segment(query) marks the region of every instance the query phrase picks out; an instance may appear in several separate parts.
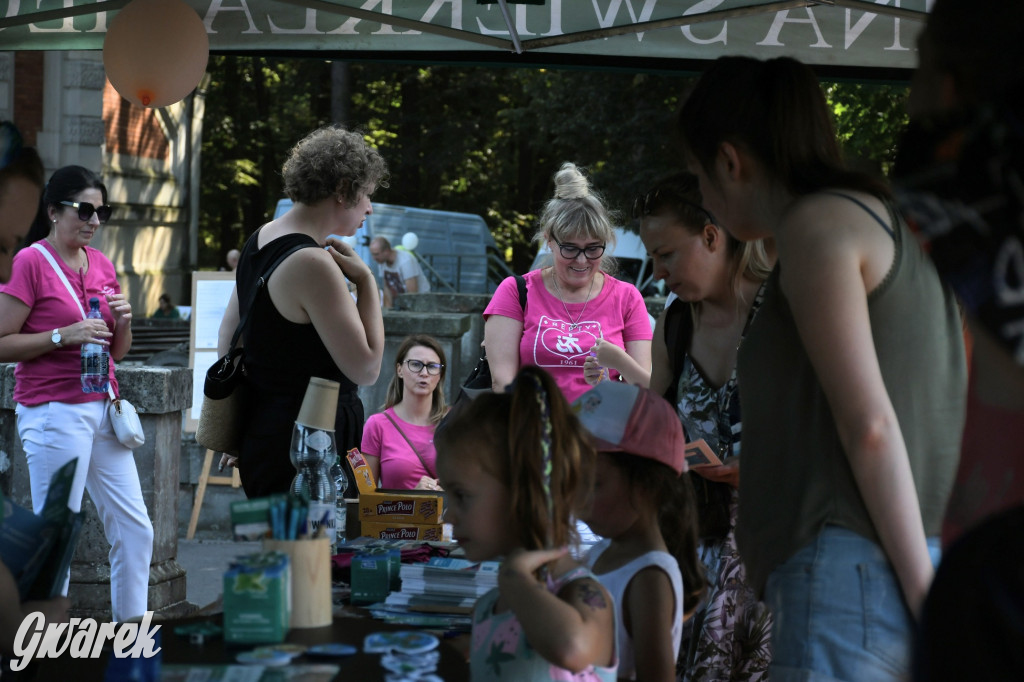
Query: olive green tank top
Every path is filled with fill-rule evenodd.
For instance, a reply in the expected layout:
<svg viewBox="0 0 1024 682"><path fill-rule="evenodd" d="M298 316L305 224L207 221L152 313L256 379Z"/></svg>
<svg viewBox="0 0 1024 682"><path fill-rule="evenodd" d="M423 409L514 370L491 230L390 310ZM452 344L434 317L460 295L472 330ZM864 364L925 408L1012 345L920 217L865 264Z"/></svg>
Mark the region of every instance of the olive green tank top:
<svg viewBox="0 0 1024 682"><path fill-rule="evenodd" d="M780 287L780 265L767 280L762 306L740 349L738 361L741 408L744 418L742 442L743 459L736 538L752 586L760 594L771 571L812 540L828 524L837 525L879 542L838 435L827 399L801 342L790 310ZM958 463L966 395L966 369L961 320L956 303L900 217L887 204L892 231L875 213L868 211L895 239L895 260L886 278L867 296L870 324L881 371L905 440L926 534L938 535Z"/></svg>

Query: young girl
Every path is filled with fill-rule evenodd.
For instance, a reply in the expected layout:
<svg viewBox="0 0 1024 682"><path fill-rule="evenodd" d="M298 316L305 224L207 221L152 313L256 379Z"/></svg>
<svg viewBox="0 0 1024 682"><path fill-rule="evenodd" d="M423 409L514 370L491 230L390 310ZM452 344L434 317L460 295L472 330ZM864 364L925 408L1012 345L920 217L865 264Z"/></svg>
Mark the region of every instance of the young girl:
<svg viewBox="0 0 1024 682"><path fill-rule="evenodd" d="M567 546L575 534L571 517L579 511L589 491L594 454L579 423L552 377L540 368L527 367L518 372L509 393L483 394L455 413L435 434L440 481L448 496L447 521L453 524L454 534L471 561L504 557L497 588L480 598L474 610L470 657L472 680L543 680L610 681L616 678L615 621L611 599L592 573L569 557Z"/></svg>
<svg viewBox="0 0 1024 682"><path fill-rule="evenodd" d="M607 380L583 395L576 403L579 419L596 439L598 452L591 508L582 516L593 531L606 538L591 549L587 563L612 595L619 616L616 637L619 660L619 679L674 681L684 616L694 611L707 582L697 554L698 537L693 488L686 471L685 444L681 426L670 403L648 389Z"/></svg>

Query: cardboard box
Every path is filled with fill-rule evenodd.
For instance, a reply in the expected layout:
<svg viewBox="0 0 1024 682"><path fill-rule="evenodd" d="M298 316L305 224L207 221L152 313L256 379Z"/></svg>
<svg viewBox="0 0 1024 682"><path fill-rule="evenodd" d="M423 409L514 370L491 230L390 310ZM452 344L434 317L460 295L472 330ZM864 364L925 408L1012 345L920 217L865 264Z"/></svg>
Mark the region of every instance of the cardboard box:
<svg viewBox="0 0 1024 682"><path fill-rule="evenodd" d="M362 522L395 522L403 524L440 524L443 514L443 495L437 492L421 490L395 490L379 489L366 493L360 492L360 506L359 517Z"/></svg>
<svg viewBox="0 0 1024 682"><path fill-rule="evenodd" d="M223 577L223 622L225 643L282 643L288 633L291 616L291 573L288 555L279 552L265 552L240 557L233 562Z"/></svg>
<svg viewBox="0 0 1024 682"><path fill-rule="evenodd" d="M354 474L357 489L360 495L366 492L373 492L376 488L376 483L373 474L360 451L356 448L351 448L346 455Z"/></svg>
<svg viewBox="0 0 1024 682"><path fill-rule="evenodd" d="M442 541L447 542L451 541L451 524L424 524L381 522L362 520L362 536L380 539L396 540Z"/></svg>
<svg viewBox="0 0 1024 682"><path fill-rule="evenodd" d="M287 495L281 494L276 494L265 497L233 501L230 505L230 512L234 541L252 541L270 537L272 536L270 509L274 504L287 499Z"/></svg>

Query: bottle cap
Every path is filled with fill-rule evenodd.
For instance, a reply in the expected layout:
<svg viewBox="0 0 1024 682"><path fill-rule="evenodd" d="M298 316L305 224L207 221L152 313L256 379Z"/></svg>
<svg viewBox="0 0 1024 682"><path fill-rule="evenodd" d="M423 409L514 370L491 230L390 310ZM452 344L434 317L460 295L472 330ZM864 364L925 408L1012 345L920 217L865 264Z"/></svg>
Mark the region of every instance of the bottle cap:
<svg viewBox="0 0 1024 682"><path fill-rule="evenodd" d="M335 428L335 422L340 384L338 382L317 377L312 377L307 388L296 422L298 424L309 427L333 432Z"/></svg>

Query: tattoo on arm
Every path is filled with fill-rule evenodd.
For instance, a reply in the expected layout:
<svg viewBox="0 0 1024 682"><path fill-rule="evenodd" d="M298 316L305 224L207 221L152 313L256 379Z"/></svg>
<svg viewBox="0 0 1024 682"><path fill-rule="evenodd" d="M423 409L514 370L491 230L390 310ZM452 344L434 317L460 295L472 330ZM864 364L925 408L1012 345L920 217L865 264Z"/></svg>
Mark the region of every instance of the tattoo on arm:
<svg viewBox="0 0 1024 682"><path fill-rule="evenodd" d="M597 610L607 609L608 605L603 592L596 584L588 580L580 581L577 591L579 597L582 602L591 608Z"/></svg>

